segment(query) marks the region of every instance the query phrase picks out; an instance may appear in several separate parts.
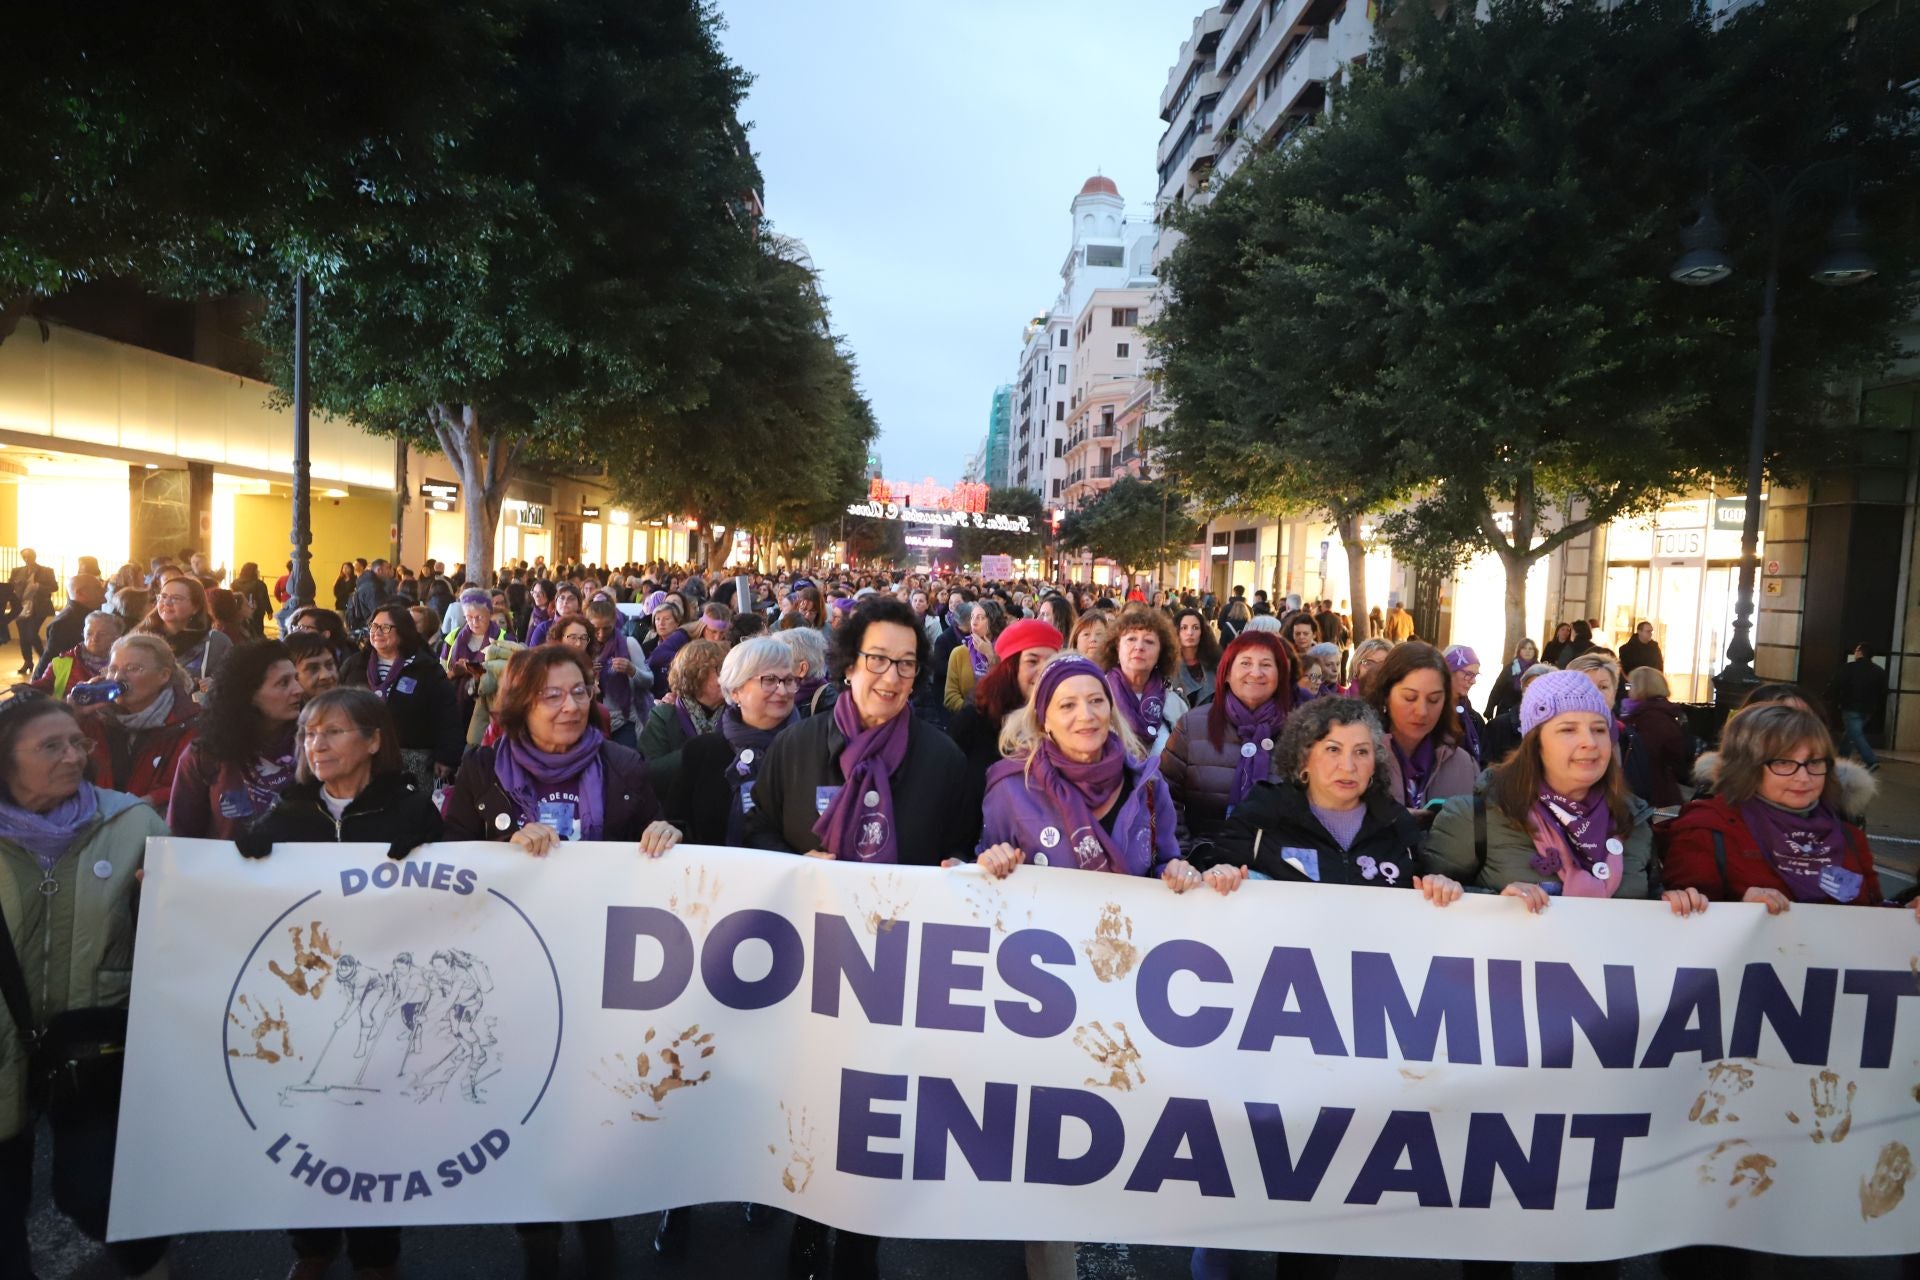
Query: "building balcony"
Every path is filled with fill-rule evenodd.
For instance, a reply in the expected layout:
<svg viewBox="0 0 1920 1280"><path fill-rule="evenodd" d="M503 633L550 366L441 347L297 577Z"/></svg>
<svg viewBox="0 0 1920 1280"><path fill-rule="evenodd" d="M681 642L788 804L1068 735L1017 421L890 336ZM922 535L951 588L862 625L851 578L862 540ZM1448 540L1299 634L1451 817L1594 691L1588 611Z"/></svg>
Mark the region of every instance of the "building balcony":
<svg viewBox="0 0 1920 1280"><path fill-rule="evenodd" d="M1337 66L1332 50L1332 43L1322 30L1295 48L1269 103L1278 103L1277 108L1270 113L1264 103L1261 114L1276 120L1305 111L1317 111L1324 100L1324 83Z"/></svg>

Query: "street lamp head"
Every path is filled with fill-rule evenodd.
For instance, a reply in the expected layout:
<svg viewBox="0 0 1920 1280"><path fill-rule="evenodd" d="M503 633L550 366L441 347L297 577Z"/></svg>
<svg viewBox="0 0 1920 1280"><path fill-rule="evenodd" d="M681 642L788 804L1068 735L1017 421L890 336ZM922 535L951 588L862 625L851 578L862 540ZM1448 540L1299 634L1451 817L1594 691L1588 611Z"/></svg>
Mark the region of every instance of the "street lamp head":
<svg viewBox="0 0 1920 1280"><path fill-rule="evenodd" d="M1877 266L1864 248L1866 235L1856 210L1850 204L1836 219L1828 233L1827 252L1810 277L1814 282L1831 287L1845 287L1861 283L1877 274Z"/></svg>
<svg viewBox="0 0 1920 1280"><path fill-rule="evenodd" d="M1683 252L1670 269L1669 276L1672 281L1691 286L1711 285L1729 277L1733 269L1725 251L1725 231L1714 211L1710 200L1704 200L1695 221L1682 230L1680 237Z"/></svg>

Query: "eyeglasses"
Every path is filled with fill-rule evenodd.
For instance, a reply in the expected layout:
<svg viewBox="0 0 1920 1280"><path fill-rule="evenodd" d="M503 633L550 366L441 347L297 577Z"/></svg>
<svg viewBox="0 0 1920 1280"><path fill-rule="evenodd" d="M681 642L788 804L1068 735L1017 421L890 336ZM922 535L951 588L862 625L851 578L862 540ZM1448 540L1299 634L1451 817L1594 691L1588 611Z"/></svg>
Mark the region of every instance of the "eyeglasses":
<svg viewBox="0 0 1920 1280"><path fill-rule="evenodd" d="M1829 773L1833 760L1827 757L1818 757L1800 761L1781 758L1771 759L1764 762L1766 769L1772 774L1779 777L1791 777L1804 769L1811 778L1824 778Z"/></svg>
<svg viewBox="0 0 1920 1280"><path fill-rule="evenodd" d="M162 593L158 598L158 602L177 604L192 605L194 599L190 594L176 593Z"/></svg>
<svg viewBox="0 0 1920 1280"><path fill-rule="evenodd" d="M567 702L586 704L591 701L591 691L584 685L576 685L571 689L545 688L537 696L539 703L546 709L557 709Z"/></svg>
<svg viewBox="0 0 1920 1280"><path fill-rule="evenodd" d="M359 733L359 729L348 727L337 727L325 729L307 729L302 731L301 736L304 742L310 746L318 743L331 744L346 735Z"/></svg>
<svg viewBox="0 0 1920 1280"><path fill-rule="evenodd" d="M382 635L395 633L398 629L396 625L385 623L374 623L369 626L368 630L370 635L376 634Z"/></svg>
<svg viewBox="0 0 1920 1280"><path fill-rule="evenodd" d="M800 681L798 677L790 675L783 676L769 675L757 676L757 682L763 693L772 694L778 691L795 691L799 687Z"/></svg>
<svg viewBox="0 0 1920 1280"><path fill-rule="evenodd" d="M35 750L38 755L50 762L56 762L71 753L86 757L92 754L92 741L82 733L67 737L52 740L38 745Z"/></svg>
<svg viewBox="0 0 1920 1280"><path fill-rule="evenodd" d="M859 656L863 659L865 669L872 675L883 675L891 668L904 679L911 680L916 676L919 664L916 657L894 658L884 654L862 651Z"/></svg>

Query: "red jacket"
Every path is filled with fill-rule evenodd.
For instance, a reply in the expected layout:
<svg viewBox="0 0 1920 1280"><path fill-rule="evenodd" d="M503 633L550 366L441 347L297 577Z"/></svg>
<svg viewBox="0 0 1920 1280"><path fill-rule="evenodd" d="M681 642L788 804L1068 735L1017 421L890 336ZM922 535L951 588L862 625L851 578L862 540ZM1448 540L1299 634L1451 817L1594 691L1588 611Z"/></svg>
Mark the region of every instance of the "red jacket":
<svg viewBox="0 0 1920 1280"><path fill-rule="evenodd" d="M1673 821L1665 825L1662 834L1666 842L1663 883L1665 889L1696 888L1713 901L1740 901L1748 888L1774 889L1792 898L1792 892L1760 850L1758 842L1735 807L1713 794L1688 802ZM1852 905L1880 906L1883 897L1865 834L1859 827L1845 822L1845 868L1863 878L1861 893ZM1722 837L1726 867L1724 877L1718 865L1713 837L1716 832Z"/></svg>
<svg viewBox="0 0 1920 1280"><path fill-rule="evenodd" d="M94 785L135 795L164 815L167 811L175 773L188 744L192 741L199 707L185 697L176 697L175 704L163 725L128 736L107 706L88 708L79 715L81 727L93 741Z"/></svg>

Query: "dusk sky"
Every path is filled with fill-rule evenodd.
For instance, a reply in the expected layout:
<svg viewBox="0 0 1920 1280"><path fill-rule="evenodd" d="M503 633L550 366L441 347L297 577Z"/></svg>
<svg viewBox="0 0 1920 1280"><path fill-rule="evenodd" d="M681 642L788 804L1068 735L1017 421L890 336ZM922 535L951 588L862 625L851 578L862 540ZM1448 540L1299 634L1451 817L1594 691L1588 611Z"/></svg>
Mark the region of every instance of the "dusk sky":
<svg viewBox="0 0 1920 1280"><path fill-rule="evenodd" d="M1149 209L1154 196L1159 91L1202 3L1177 0L959 0L879 6L842 0L720 0L726 51L756 79L743 112L764 173L766 209L775 231L806 243L830 298L835 328L848 338L883 430L878 448L889 477L953 482L985 434L993 389L1016 374L1023 324L1052 303L1070 239L1069 203L1087 177L1102 171L1116 182L1131 208Z"/></svg>

